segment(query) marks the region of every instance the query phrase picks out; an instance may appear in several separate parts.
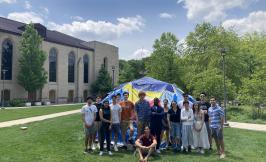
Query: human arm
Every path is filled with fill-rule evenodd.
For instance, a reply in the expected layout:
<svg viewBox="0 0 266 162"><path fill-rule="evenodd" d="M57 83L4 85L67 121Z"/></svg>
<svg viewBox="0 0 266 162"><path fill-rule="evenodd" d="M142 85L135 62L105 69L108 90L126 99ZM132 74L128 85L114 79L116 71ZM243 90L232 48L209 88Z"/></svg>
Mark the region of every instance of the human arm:
<svg viewBox="0 0 266 162"><path fill-rule="evenodd" d="M136 147L143 149L147 148L143 146L142 145L140 141L140 139L141 138L137 139L135 143Z"/></svg>
<svg viewBox="0 0 266 162"><path fill-rule="evenodd" d="M181 111L181 120L184 121L188 120L188 115L187 117L183 108Z"/></svg>
<svg viewBox="0 0 266 162"><path fill-rule="evenodd" d="M157 144L157 142L155 138L153 138L153 143L149 146L146 148L155 148Z"/></svg>
<svg viewBox="0 0 266 162"><path fill-rule="evenodd" d="M171 129L170 120L170 114L168 112L167 117L169 128L170 129Z"/></svg>
<svg viewBox="0 0 266 162"><path fill-rule="evenodd" d="M99 114L101 121L108 123L111 123L111 120L106 120L108 119L103 118L103 111L104 110L100 109Z"/></svg>

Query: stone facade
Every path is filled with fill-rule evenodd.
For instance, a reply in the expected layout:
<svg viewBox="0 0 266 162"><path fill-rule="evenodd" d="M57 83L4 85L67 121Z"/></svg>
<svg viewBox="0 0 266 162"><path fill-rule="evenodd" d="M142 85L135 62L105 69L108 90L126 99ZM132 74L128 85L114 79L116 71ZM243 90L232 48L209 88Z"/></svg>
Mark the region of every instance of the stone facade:
<svg viewBox="0 0 266 162"><path fill-rule="evenodd" d="M118 48L114 46L96 41L90 42L85 43L84 45L93 49L94 50L88 50L80 48L49 42L44 40L42 44L42 49L46 52L47 56L44 67L48 73L49 71L49 53L52 48L55 48L57 52L57 75L56 82L50 82L48 77L48 82L41 91L37 92L37 100L47 101L51 100L55 103L80 102L84 100L89 94L91 85L96 79L100 68L103 63L106 62L108 72L113 78L113 73L114 75L114 82L117 83L118 81L119 64L118 55ZM2 93L4 83L5 94L8 90L11 96L7 97L11 100L17 98L27 98L28 94L17 82L17 75L19 70L18 65L18 59L20 55L19 48L19 44L20 36L18 35L2 32L0 30L0 46L1 44L0 53L2 57L2 44L4 40L9 39L12 43L13 47L12 70L12 80L1 80L0 85L0 89ZM68 83L68 54L73 51L75 55L75 79L74 83ZM83 76L83 55L88 55L89 59L89 78L88 83L84 83ZM2 61L0 56L0 58L0 64ZM113 72L112 67L114 67L114 73Z"/></svg>

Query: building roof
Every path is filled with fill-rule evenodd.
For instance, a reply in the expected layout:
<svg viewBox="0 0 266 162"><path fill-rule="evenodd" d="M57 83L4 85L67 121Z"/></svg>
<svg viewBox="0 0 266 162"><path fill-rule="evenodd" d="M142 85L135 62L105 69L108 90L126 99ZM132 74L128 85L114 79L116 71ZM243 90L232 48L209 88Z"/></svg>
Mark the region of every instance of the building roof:
<svg viewBox="0 0 266 162"><path fill-rule="evenodd" d="M81 40L77 38L61 33L60 32L46 29L46 27L38 23L37 23L33 25L36 27L35 28L43 38L46 41L50 42L64 45L74 47L92 51L94 51L94 49L89 47L85 45L86 43L86 41ZM27 24L16 21L1 17L0 18L0 31L16 35L22 35L26 25Z"/></svg>

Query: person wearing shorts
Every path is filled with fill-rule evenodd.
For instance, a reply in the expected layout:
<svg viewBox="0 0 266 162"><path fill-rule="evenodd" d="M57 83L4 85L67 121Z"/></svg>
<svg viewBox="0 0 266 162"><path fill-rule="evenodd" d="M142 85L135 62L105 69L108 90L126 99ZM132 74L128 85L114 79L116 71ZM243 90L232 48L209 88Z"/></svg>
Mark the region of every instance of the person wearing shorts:
<svg viewBox="0 0 266 162"><path fill-rule="evenodd" d="M181 120L180 118L181 114L181 110L178 106L176 101L172 101L171 105L171 109L169 109L168 114L167 116L170 130L171 136L171 142L174 149L172 150L175 152L179 152L181 149L181 130Z"/></svg>
<svg viewBox="0 0 266 162"><path fill-rule="evenodd" d="M95 121L96 132L94 136L94 140L93 141L95 142L93 143L92 148L93 150L95 149L95 145L94 143L96 143L96 141L95 141L97 134L98 136L98 148L99 146L101 137L100 136L100 130L101 120L99 114L100 110L103 106L103 104L101 102L102 98L101 100L101 96L97 96L96 99L96 103L94 104L97 108L96 116Z"/></svg>
<svg viewBox="0 0 266 162"><path fill-rule="evenodd" d="M124 145L124 148L126 148L127 144L126 140L126 136L128 128L129 128L130 132L129 137L130 138L132 137L134 132L133 123L132 118L131 120L132 114L136 113L135 112L134 105L131 101L128 100L129 94L128 92L124 92L123 95L124 99L125 100L119 103L122 109L121 116L121 125L122 137Z"/></svg>
<svg viewBox="0 0 266 162"><path fill-rule="evenodd" d="M112 98L112 104L110 106L111 110L112 124L112 130L114 133L114 150L117 151L118 151L117 142L118 142L118 138L120 131L121 114L122 110L120 105L117 102L117 100L116 95L113 95Z"/></svg>
<svg viewBox="0 0 266 162"><path fill-rule="evenodd" d="M82 120L84 124L85 134L85 148L84 153L90 153L88 152L92 151L92 145L95 133L96 132L95 121L97 109L95 105L92 104L93 100L92 97L88 97L87 100L87 104L82 107L81 112L82 116Z"/></svg>
<svg viewBox="0 0 266 162"><path fill-rule="evenodd" d="M225 157L224 145L223 136L223 132L224 116L224 112L222 108L216 104L216 99L215 97L211 97L210 100L211 106L208 111L210 127L211 129L211 134L215 141L217 148L218 154L220 155L220 159L226 158Z"/></svg>
<svg viewBox="0 0 266 162"><path fill-rule="evenodd" d="M148 126L146 126L144 130L144 134L139 137L135 143L138 152L140 157L139 162L147 162L149 157L155 150L156 144L157 146L157 142L155 138L155 137L150 134L150 130Z"/></svg>

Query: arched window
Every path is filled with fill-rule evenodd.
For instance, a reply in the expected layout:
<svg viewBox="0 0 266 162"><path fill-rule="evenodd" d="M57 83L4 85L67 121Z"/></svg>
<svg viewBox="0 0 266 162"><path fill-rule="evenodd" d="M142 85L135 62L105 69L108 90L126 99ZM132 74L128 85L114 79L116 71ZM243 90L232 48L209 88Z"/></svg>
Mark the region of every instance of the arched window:
<svg viewBox="0 0 266 162"><path fill-rule="evenodd" d="M51 103L55 103L56 101L56 91L54 90L50 90L49 93L49 99Z"/></svg>
<svg viewBox="0 0 266 162"><path fill-rule="evenodd" d="M69 90L68 93L68 102L70 103L74 102L74 90Z"/></svg>
<svg viewBox="0 0 266 162"><path fill-rule="evenodd" d="M13 49L13 45L11 41L9 40L5 40L2 45L2 62L1 67L2 65L1 72L1 79L4 80L12 80L12 61Z"/></svg>
<svg viewBox="0 0 266 162"><path fill-rule="evenodd" d="M84 55L83 58L84 72L84 76L83 74L84 78L84 83L88 83L89 77L89 60L88 55Z"/></svg>
<svg viewBox="0 0 266 162"><path fill-rule="evenodd" d="M57 75L57 52L55 48L52 48L49 53L49 82L56 82L57 80L56 81Z"/></svg>
<svg viewBox="0 0 266 162"><path fill-rule="evenodd" d="M108 69L108 60L106 56L103 61L103 65L106 70Z"/></svg>
<svg viewBox="0 0 266 162"><path fill-rule="evenodd" d="M75 75L75 56L73 52L71 52L68 56L68 82L73 83L74 83Z"/></svg>

